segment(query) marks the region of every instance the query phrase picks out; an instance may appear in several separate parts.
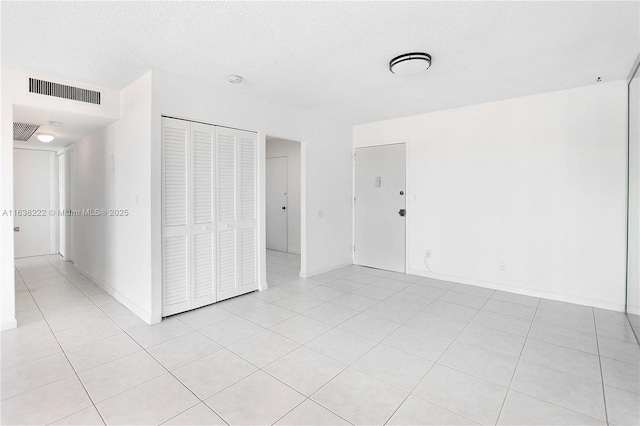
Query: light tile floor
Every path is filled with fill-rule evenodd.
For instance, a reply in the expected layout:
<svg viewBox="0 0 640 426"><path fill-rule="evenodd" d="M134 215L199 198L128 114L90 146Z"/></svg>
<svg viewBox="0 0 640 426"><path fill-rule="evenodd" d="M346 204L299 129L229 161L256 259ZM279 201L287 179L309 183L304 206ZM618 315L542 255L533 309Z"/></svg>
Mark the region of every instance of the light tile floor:
<svg viewBox="0 0 640 426"><path fill-rule="evenodd" d="M299 256L267 252L269 291L257 292L165 319L160 325L148 326L67 263L54 256L17 259L16 300L19 328L2 333L1 390L2 424L296 424L581 424L640 424L640 350L625 315L615 312L350 265L306 280L298 278Z"/></svg>

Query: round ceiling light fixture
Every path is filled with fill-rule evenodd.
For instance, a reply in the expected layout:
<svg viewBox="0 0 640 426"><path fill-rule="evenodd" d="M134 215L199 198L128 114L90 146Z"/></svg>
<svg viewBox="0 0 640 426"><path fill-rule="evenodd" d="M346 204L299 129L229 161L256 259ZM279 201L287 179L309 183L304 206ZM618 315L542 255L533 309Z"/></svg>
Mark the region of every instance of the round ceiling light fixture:
<svg viewBox="0 0 640 426"><path fill-rule="evenodd" d="M242 82L244 78L238 75L229 75L227 78L228 81L233 84L238 84Z"/></svg>
<svg viewBox="0 0 640 426"><path fill-rule="evenodd" d="M409 75L418 73L427 70L431 65L432 59L430 54L419 52L414 52L397 56L390 61L389 68L392 73L402 75Z"/></svg>
<svg viewBox="0 0 640 426"><path fill-rule="evenodd" d="M44 133L37 133L36 135L38 140L41 142L45 143L49 143L54 140L55 135Z"/></svg>

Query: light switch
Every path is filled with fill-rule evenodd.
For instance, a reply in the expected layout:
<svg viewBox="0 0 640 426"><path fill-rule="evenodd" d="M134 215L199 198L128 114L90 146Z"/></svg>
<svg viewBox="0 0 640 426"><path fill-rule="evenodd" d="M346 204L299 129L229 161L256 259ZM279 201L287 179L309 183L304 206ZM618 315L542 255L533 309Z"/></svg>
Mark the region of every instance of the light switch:
<svg viewBox="0 0 640 426"><path fill-rule="evenodd" d="M375 186L376 188L380 188L381 186L381 177L376 177L375 180Z"/></svg>

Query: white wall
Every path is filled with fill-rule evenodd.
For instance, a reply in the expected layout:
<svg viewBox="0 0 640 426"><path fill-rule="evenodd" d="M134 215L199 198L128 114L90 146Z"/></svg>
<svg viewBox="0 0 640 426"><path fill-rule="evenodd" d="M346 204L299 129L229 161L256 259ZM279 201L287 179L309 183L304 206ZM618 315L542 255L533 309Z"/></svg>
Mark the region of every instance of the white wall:
<svg viewBox="0 0 640 426"><path fill-rule="evenodd" d="M117 299L145 321L151 322L151 256L150 211L151 73L149 72L122 90L120 102L121 119L76 143L74 149L75 173L75 191L74 209L105 209L128 210L129 216L76 217L74 232L74 263L77 268L88 275Z"/></svg>
<svg viewBox="0 0 640 426"><path fill-rule="evenodd" d="M266 158L283 157L287 157L287 199L288 203L287 230L288 231L287 238L288 252L293 253L300 254L301 246L301 170L300 166L301 162L301 147L299 142L280 139L267 139L266 144Z"/></svg>
<svg viewBox="0 0 640 426"><path fill-rule="evenodd" d="M354 127L354 147L406 142L408 152L407 191L407 266L410 273L555 299L619 310L624 307L625 250L626 82L614 82L361 125ZM432 249L431 274L424 265L425 249Z"/></svg>
<svg viewBox="0 0 640 426"><path fill-rule="evenodd" d="M627 312L640 316L640 71L637 71L629 86L629 206L628 250L627 304Z"/></svg>
<svg viewBox="0 0 640 426"><path fill-rule="evenodd" d="M275 134L303 142L302 158L313 159L306 162L306 175L314 178L307 183L308 199L301 201L308 214L300 220L307 221L306 245L308 256L307 274L312 274L350 263L351 251L350 193L351 171L351 130L349 126L322 120L227 91L204 88L188 80L152 71L122 90L119 121L75 144L76 196L74 208L105 208L130 209L131 215L125 218L76 218L75 237L75 264L135 313L150 324L161 320L161 229L160 225L161 199L161 114L259 132L260 143L261 203L264 207L264 176L265 134ZM261 275L264 282L264 218L261 219ZM114 174L106 173L106 166L112 153L114 158ZM335 165L335 171L326 175L329 165ZM312 154L305 157L305 150Z"/></svg>
<svg viewBox="0 0 640 426"><path fill-rule="evenodd" d="M13 114L12 110L14 105L21 105L52 109L111 118L119 118L119 99L118 92L83 84L80 86L95 90L100 90L101 94L102 105L96 105L29 93L27 89L28 77L32 77L64 84L79 85L77 83L16 69L2 68L0 72L0 205L0 211L13 209L13 137L12 130ZM14 256L14 248L13 221L11 217L0 216L0 308L1 326L2 330L16 326L15 309L14 268L13 262Z"/></svg>
<svg viewBox="0 0 640 426"><path fill-rule="evenodd" d="M351 263L351 126L335 122L252 98L237 92L200 84L189 79L153 71L152 156L151 220L153 245L153 293L154 312L161 312L161 225L160 220L161 204L160 119L164 115L259 132L259 163L261 220L259 225L261 286L265 287L265 231L264 212L265 192L264 179L265 134L302 142L302 185L305 189L303 193L301 219L302 229L307 229L301 240L302 257L301 274L309 276Z"/></svg>

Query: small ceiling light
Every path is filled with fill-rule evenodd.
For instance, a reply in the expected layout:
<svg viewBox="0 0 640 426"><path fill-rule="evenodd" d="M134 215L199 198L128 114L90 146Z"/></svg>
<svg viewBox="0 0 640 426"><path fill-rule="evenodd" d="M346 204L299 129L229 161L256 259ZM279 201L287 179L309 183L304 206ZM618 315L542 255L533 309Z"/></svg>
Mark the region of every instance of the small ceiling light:
<svg viewBox="0 0 640 426"><path fill-rule="evenodd" d="M44 143L48 143L54 140L54 135L45 133L37 133L36 135L38 140Z"/></svg>
<svg viewBox="0 0 640 426"><path fill-rule="evenodd" d="M427 70L431 65L432 58L430 54L417 52L400 55L394 58L390 61L389 66L390 71L395 74L406 75L415 74Z"/></svg>
<svg viewBox="0 0 640 426"><path fill-rule="evenodd" d="M54 121L49 121L49 125L51 126L58 127L63 125L63 123L62 122Z"/></svg>
<svg viewBox="0 0 640 426"><path fill-rule="evenodd" d="M230 83L234 84L238 84L242 82L244 78L238 75L229 75L227 78Z"/></svg>

